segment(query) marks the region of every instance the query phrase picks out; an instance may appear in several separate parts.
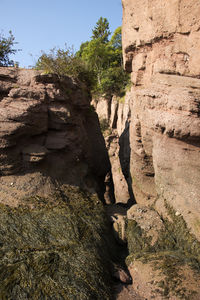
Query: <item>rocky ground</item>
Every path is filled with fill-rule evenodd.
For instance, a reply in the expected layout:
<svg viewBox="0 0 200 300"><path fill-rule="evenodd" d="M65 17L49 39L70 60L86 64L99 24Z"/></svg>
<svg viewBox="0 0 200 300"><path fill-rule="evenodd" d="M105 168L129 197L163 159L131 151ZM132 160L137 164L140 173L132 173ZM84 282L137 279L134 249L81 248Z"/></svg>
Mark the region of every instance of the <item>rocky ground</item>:
<svg viewBox="0 0 200 300"><path fill-rule="evenodd" d="M179 299L198 299L200 296L200 290L199 286L200 278L200 244L188 230L182 217L175 214L169 207L170 221L163 220L159 214L152 208L148 208L137 204L128 209L118 204L107 206L107 212L113 223L113 230L116 241L122 246L120 257L125 260L128 268L124 267L118 268L118 276L115 276L118 281L114 288L116 294L115 299L157 299L161 300L168 299L174 300Z"/></svg>
<svg viewBox="0 0 200 300"><path fill-rule="evenodd" d="M146 299L142 297L137 293L138 292L134 290L132 286L128 285L130 286L125 286L121 284L118 284L116 287L116 298L114 299L119 300L144 300Z"/></svg>

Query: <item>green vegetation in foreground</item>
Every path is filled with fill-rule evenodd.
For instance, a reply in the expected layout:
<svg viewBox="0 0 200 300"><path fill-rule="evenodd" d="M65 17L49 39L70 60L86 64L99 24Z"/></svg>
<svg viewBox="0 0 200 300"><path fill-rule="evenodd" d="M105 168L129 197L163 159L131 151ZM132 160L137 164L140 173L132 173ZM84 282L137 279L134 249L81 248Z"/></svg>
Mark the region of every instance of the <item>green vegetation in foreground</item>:
<svg viewBox="0 0 200 300"><path fill-rule="evenodd" d="M112 249L112 237L110 236L109 225L105 215L103 206L99 201L96 195L91 195L82 191L78 188L66 186L63 190L54 195L53 200L34 197L24 200L24 205L18 208L12 208L2 205L0 207L0 287L0 299L4 300L13 299L36 299L40 300L45 299L78 299L82 300L107 299L111 299L110 290L111 279L110 276L110 265Z"/></svg>
<svg viewBox="0 0 200 300"><path fill-rule="evenodd" d="M123 70L122 51L121 31L121 27L117 28L109 40L110 33L108 20L101 17L96 24L96 25L92 32L93 34L90 41L87 41L81 44L79 51L74 52L73 48L59 49L54 48L48 53L43 53L36 64L36 69L42 70L46 73L54 73L59 76L66 75L74 76L86 84L93 96L108 95L116 95L122 97L125 93L127 84L130 84L130 76Z"/></svg>
<svg viewBox="0 0 200 300"><path fill-rule="evenodd" d="M182 216L176 216L172 208L165 201L165 204L172 221L165 219L163 221L166 229L160 232L157 242L152 247L151 242L151 238L147 236L143 229L140 228L136 221L129 219L126 231L129 251L129 255L126 260L128 266L134 260L140 260L144 263L151 262L154 266L155 269L160 270L165 277L165 279L157 283L159 288L163 296L167 297L171 294L183 299L190 299L191 296L195 294L195 291L190 291L185 288L180 286L182 279L179 273L181 266L187 265L193 269L196 272L200 273L200 244L196 239L189 231L185 222Z"/></svg>

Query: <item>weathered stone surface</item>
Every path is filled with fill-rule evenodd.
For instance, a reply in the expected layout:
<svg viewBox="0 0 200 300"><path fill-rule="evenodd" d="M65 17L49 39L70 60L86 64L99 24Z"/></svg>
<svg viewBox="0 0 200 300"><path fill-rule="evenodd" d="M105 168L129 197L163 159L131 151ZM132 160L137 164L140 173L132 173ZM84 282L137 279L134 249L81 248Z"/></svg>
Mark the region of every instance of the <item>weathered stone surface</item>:
<svg viewBox="0 0 200 300"><path fill-rule="evenodd" d="M115 270L113 275L115 279L119 280L120 281L125 284L129 284L133 281L132 280L129 274L124 270L120 268Z"/></svg>
<svg viewBox="0 0 200 300"><path fill-rule="evenodd" d="M147 237L151 237L151 245L154 245L159 237L160 231L164 229L164 225L160 217L156 211L151 209L147 207L136 204L131 207L127 212L127 216L128 220L134 220L146 234Z"/></svg>
<svg viewBox="0 0 200 300"><path fill-rule="evenodd" d="M93 105L100 120L109 120L111 113L111 99L109 96L108 98L104 97L100 97L99 99L93 99L91 103Z"/></svg>
<svg viewBox="0 0 200 300"><path fill-rule="evenodd" d="M44 159L46 155L48 152L48 150L43 146L35 144L30 144L22 150L23 155L24 157L22 158L26 161L31 162L38 162Z"/></svg>
<svg viewBox="0 0 200 300"><path fill-rule="evenodd" d="M127 181L126 180L122 171L122 167L121 166L119 153L120 149L119 144L119 140L118 135L114 134L106 138L106 143L110 160L111 164L112 177L114 186L114 191L115 199L116 203L120 202L123 203L127 203L130 198Z"/></svg>
<svg viewBox="0 0 200 300"><path fill-rule="evenodd" d="M126 260L133 280L133 289L138 291L139 295L148 299L154 298L157 299L198 299L200 290L199 289L200 275L198 269L199 263L200 243L189 231L186 224L179 211L174 211L165 201L164 205L170 218L166 218L166 215L160 216L156 210L137 204L132 206L127 213L127 222L126 233L127 243L129 251L129 255Z"/></svg>
<svg viewBox="0 0 200 300"><path fill-rule="evenodd" d="M177 275L174 279L174 285L172 282L172 291L169 287L169 282L167 282L167 279L163 270L159 269L159 264L161 265L165 263L160 259L151 262L145 263L141 261L134 261L129 268L132 278L134 278L132 286L135 291L144 299L156 299L160 300L167 299L174 300L183 298L188 299L194 300L200 298L200 289L198 284L200 277L192 268L188 267L180 268L180 267L176 269ZM172 278L174 275L172 273Z"/></svg>
<svg viewBox="0 0 200 300"><path fill-rule="evenodd" d="M80 83L69 77L64 77L60 79L55 75L42 75L39 71L10 68L0 68L0 172L1 176L0 185L0 202L16 206L22 197L38 194L45 196L50 194L55 190L57 181L77 185L90 190L98 190L98 183L103 184L105 175L110 171L110 165L104 141L100 131L99 123L96 114L91 110L89 105L90 101L86 88Z"/></svg>
<svg viewBox="0 0 200 300"><path fill-rule="evenodd" d="M92 102L100 120L102 130L105 131L104 133L107 147L110 159L113 183L114 183L114 193L116 202L128 203L129 200L133 201L133 196L131 184L130 171L129 164L130 166L130 153L129 130L129 125L131 112L130 111L130 93L128 90L126 94L123 98L121 98L114 96L111 98L105 98L103 97L98 100L93 100ZM112 202L109 195L108 191L106 191L107 202ZM109 189L111 185L107 184L107 188Z"/></svg>
<svg viewBox="0 0 200 300"><path fill-rule="evenodd" d="M127 126L128 122L129 124L131 114L130 107L131 94L130 91L127 91L125 97L124 95L123 101L119 101L119 104L117 116L117 131L119 136L121 136L121 135Z"/></svg>
<svg viewBox="0 0 200 300"><path fill-rule="evenodd" d="M163 198L177 211L182 215L193 233L200 240L199 228L200 200L198 184L200 180L200 66L200 35L199 31L200 25L200 3L196 0L189 1L183 0L166 1L158 0L151 1L143 0L123 0L123 26L122 30L123 42L123 51L125 67L131 74L133 86L131 92L131 112L130 135L131 161L130 166L134 194L137 202L143 205L151 205L157 198L156 207L160 213L164 213L162 204Z"/></svg>

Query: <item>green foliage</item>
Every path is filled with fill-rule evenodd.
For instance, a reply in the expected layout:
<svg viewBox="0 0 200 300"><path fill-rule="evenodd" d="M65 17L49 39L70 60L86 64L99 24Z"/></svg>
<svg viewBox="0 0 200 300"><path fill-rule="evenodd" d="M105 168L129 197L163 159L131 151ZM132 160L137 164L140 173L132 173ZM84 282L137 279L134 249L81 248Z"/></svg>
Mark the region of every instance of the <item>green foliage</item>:
<svg viewBox="0 0 200 300"><path fill-rule="evenodd" d="M95 28L96 35L93 35L93 39L91 41L81 45L81 49L79 52L79 54L86 63L91 71L95 74L96 80L92 90L93 94L105 94L110 95L115 94L121 96L125 93L125 89L130 80L130 76L123 70L122 53L121 28L122 27L118 27L115 31L110 40L102 38L101 34L97 34L98 30L97 30L102 22L102 18L100 18ZM106 30L110 29L108 26Z"/></svg>
<svg viewBox="0 0 200 300"><path fill-rule="evenodd" d="M126 88L129 78L129 74L128 74L120 67L111 67L102 72L102 76L101 85L100 83L99 89L101 93L111 94L115 94L122 97L125 93Z"/></svg>
<svg viewBox="0 0 200 300"><path fill-rule="evenodd" d="M10 208L3 205L0 206L0 220L1 224L0 233L0 299L34 299L38 300L43 299L78 299L82 300L95 299L111 299L110 292L111 289L110 266L112 238L110 234L109 225L104 210L103 206L99 201L96 195L89 194L75 187L65 186L62 190L58 191L51 199L47 199L36 196L23 200L24 205L18 208Z"/></svg>
<svg viewBox="0 0 200 300"><path fill-rule="evenodd" d="M118 27L115 31L111 38L110 42L111 44L114 48L115 49L121 50L120 51L121 53L122 45L122 38L121 33L122 35L121 28L122 27Z"/></svg>
<svg viewBox="0 0 200 300"><path fill-rule="evenodd" d="M61 76L68 75L77 78L83 82L87 83L88 86L92 85L93 80L93 76L92 72L89 71L87 66L85 62L78 56L77 56L72 48L66 46L66 49L57 49L55 48L51 49L49 53L43 53L37 62L35 68L39 70L43 70L46 73L52 73L56 74L60 77Z"/></svg>
<svg viewBox="0 0 200 300"><path fill-rule="evenodd" d="M111 33L109 29L109 23L107 19L105 18L100 17L100 18L97 22L95 27L92 31L93 35L92 36L93 41L95 39L100 39L102 43L106 43L108 42L108 38Z"/></svg>
<svg viewBox="0 0 200 300"><path fill-rule="evenodd" d="M82 57L82 55L84 48L86 48L88 46L89 42L87 41L85 42L83 42L80 47L79 51L76 52L76 56L81 57Z"/></svg>
<svg viewBox="0 0 200 300"><path fill-rule="evenodd" d="M81 56L83 60L87 65L90 71L94 72L96 76L96 83L97 81L99 85L101 81L101 75L102 71L106 68L106 66L109 62L109 50L105 44L101 42L101 39L94 39L88 43L86 47L85 46L82 52L82 56Z"/></svg>
<svg viewBox="0 0 200 300"><path fill-rule="evenodd" d="M101 17L98 21L93 31L92 39L81 44L79 51L78 50L75 54L72 48L66 48L66 50L52 48L49 53L43 53L36 64L36 68L44 70L47 73L55 73L60 76L63 75L68 75L73 76L86 83L87 86L93 95L102 95L104 94L111 95L115 94L121 97L125 94L126 87L130 80L130 76L123 70L122 55L121 27L118 27L115 31L110 40L108 38L110 34L109 28L109 24L106 18Z"/></svg>
<svg viewBox="0 0 200 300"><path fill-rule="evenodd" d="M14 54L18 51L17 49L13 49L13 46L17 43L13 41L15 40L15 39L11 31L9 31L9 35L8 38L5 38L1 33L0 38L0 66L14 66L14 61L9 58L10 55Z"/></svg>

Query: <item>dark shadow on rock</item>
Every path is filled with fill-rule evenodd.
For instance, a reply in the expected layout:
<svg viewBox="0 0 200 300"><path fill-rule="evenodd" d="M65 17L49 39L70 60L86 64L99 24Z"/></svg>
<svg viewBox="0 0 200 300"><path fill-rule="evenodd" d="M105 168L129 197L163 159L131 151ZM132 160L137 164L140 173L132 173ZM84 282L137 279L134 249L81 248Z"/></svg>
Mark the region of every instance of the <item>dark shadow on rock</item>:
<svg viewBox="0 0 200 300"><path fill-rule="evenodd" d="M136 203L132 187L132 181L130 171L130 156L131 152L130 143L130 132L129 128L130 124L128 121L126 121L125 128L121 135L119 139L119 144L120 148L119 153L119 157L122 170L122 171L127 182L130 198L127 204L127 206L131 206Z"/></svg>

